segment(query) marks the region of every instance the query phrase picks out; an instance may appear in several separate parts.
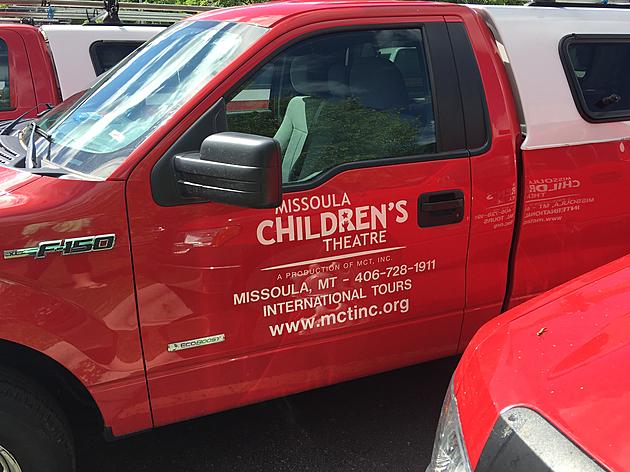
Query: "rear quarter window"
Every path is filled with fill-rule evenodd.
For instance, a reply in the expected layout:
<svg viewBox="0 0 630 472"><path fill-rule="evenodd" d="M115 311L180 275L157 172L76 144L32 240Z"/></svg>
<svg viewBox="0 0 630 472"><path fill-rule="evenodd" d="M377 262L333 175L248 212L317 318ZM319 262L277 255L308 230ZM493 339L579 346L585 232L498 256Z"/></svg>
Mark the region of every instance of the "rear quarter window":
<svg viewBox="0 0 630 472"><path fill-rule="evenodd" d="M584 119L590 122L606 122L630 120L630 36L618 36L572 35L563 39L560 48L561 57L576 106Z"/></svg>
<svg viewBox="0 0 630 472"><path fill-rule="evenodd" d="M91 44L90 49L90 54L96 75L100 75L114 66L119 62L126 57L143 44L143 41L98 41Z"/></svg>
<svg viewBox="0 0 630 472"><path fill-rule="evenodd" d="M11 103L9 77L9 53L7 44L4 40L0 39L0 111L11 110L12 108Z"/></svg>

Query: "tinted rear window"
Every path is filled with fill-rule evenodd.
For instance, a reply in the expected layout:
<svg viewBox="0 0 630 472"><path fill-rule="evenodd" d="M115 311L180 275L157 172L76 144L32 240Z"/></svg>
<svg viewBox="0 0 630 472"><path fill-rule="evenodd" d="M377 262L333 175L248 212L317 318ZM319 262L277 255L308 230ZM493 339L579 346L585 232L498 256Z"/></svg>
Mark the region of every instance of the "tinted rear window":
<svg viewBox="0 0 630 472"><path fill-rule="evenodd" d="M95 72L97 76L105 72L114 66L132 52L144 43L141 41L97 41L90 46L90 53Z"/></svg>
<svg viewBox="0 0 630 472"><path fill-rule="evenodd" d="M9 53L7 45L5 41L0 39L0 110L8 110L12 109L11 104L9 81Z"/></svg>
<svg viewBox="0 0 630 472"><path fill-rule="evenodd" d="M618 38L613 37L573 36L565 40L562 50L565 67L576 103L583 117L589 121L616 121L630 119L630 37Z"/></svg>

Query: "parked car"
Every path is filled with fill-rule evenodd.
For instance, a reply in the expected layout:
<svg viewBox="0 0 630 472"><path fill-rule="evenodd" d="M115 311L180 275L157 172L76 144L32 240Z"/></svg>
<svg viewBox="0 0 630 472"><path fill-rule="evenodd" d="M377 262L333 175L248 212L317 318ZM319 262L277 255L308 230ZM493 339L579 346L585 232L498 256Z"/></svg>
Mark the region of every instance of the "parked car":
<svg viewBox="0 0 630 472"><path fill-rule="evenodd" d="M89 87L99 75L106 71L163 29L161 26L45 25L38 27L22 24L0 24L0 120L12 120L22 115L32 117L72 95Z"/></svg>
<svg viewBox="0 0 630 472"><path fill-rule="evenodd" d="M0 383L9 394L0 405L0 450L26 470L72 471L72 434L66 418L93 411L113 437L461 352L478 328L503 311L630 251L630 203L622 196L630 184L629 123L630 10L621 8L475 7L443 3L341 2L278 2L210 12L172 26L102 78L43 129L35 121L16 136L0 136L0 221L3 257L0 266Z"/></svg>
<svg viewBox="0 0 630 472"><path fill-rule="evenodd" d="M630 384L624 372L627 366L630 343L627 301L629 294L630 256L626 256L509 311L481 328L468 346L457 368L445 400L429 472L466 471L528 471L608 471L622 472L630 470L630 457L626 451L630 438L627 394Z"/></svg>

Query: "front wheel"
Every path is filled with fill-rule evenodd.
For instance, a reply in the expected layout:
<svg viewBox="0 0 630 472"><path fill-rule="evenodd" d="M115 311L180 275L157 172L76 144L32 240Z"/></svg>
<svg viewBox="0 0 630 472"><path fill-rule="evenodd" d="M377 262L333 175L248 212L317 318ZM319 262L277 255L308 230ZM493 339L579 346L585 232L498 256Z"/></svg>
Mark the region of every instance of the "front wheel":
<svg viewBox="0 0 630 472"><path fill-rule="evenodd" d="M72 436L67 419L52 397L37 385L13 370L0 367L0 472L74 472L75 468Z"/></svg>
<svg viewBox="0 0 630 472"><path fill-rule="evenodd" d="M24 472L20 466L14 456L7 450L0 445L0 470L3 472Z"/></svg>

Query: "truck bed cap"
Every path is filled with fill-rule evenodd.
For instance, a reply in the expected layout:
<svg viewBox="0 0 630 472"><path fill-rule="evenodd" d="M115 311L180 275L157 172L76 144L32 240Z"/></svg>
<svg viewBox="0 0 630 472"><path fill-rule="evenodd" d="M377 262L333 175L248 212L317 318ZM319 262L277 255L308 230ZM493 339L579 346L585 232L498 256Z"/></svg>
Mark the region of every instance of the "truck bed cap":
<svg viewBox="0 0 630 472"><path fill-rule="evenodd" d="M568 7L526 7L474 6L482 15L500 43L499 48L504 60L509 60L508 68L511 72L515 94L520 103L521 118L526 126L527 136L523 144L523 149L533 149L611 141L630 137L630 120L611 123L589 123L580 115L572 96L560 57L559 44L564 37L573 34L630 34L630 9L619 9Z"/></svg>
<svg viewBox="0 0 630 472"><path fill-rule="evenodd" d="M86 75L84 71L92 71L92 75L95 79L90 52L91 45L99 41L146 41L164 29L160 26L116 26L102 25L97 27L81 25L46 25L39 27L49 43L51 53L55 64L62 95L64 99L86 88ZM75 54L68 54L68 51L75 51Z"/></svg>

